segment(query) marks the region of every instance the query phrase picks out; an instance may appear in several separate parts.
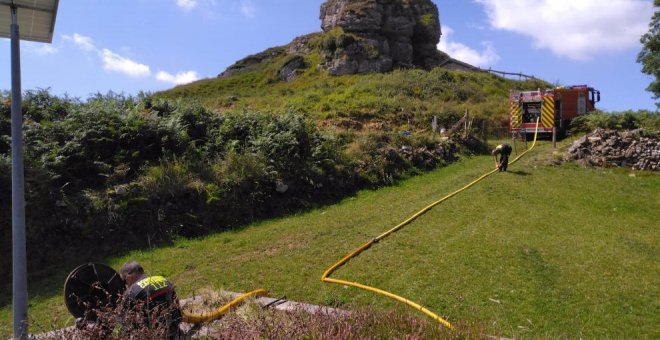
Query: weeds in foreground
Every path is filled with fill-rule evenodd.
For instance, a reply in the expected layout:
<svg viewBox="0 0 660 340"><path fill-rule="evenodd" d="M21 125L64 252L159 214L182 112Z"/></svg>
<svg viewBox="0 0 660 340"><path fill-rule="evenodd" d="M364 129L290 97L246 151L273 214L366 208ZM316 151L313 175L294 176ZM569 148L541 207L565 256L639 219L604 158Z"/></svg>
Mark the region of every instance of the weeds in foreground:
<svg viewBox="0 0 660 340"><path fill-rule="evenodd" d="M365 309L351 311L350 313L335 312L331 310L322 311L312 314L299 309L287 312L268 309L263 309L253 304L244 307L242 311L233 313L218 323L210 326L207 334L199 334L214 339L386 339L443 339L466 338L481 338L482 334L477 327L464 327L458 324L460 331L449 330L436 323L395 312L376 312Z"/></svg>
<svg viewBox="0 0 660 340"><path fill-rule="evenodd" d="M181 314L178 302L172 304L168 303L159 303L137 300L122 300L119 305L110 300L104 300L101 295L99 299L91 299L100 303L91 305L86 301L81 301L81 306L86 306L83 317L77 318L75 327L57 330L37 336L37 338L54 339L176 339L185 338L179 327L181 320ZM108 299L112 296L108 294Z"/></svg>
<svg viewBox="0 0 660 340"><path fill-rule="evenodd" d="M381 339L385 338L406 339L428 339L481 338L485 328L478 325L456 324L456 330L450 330L437 323L394 311L387 312L375 311L367 308L348 311L329 308L322 308L313 313L298 307L285 311L264 307L252 300L232 310L219 320L202 325L185 325L181 328L188 332L172 329L168 325L179 325L170 321L171 312L166 309L148 309L138 304L128 310L120 308L101 308L89 311L85 320L79 319L74 327L48 333L39 337L50 339L188 339L193 337L204 339ZM183 309L191 313L210 313L228 302L232 299L226 294L209 289L202 289L196 297L183 303Z"/></svg>
<svg viewBox="0 0 660 340"><path fill-rule="evenodd" d="M365 309L350 311L339 311L328 309L313 313L300 309L289 311L281 311L273 309L266 309L256 303L251 302L232 311L223 318L205 326L206 328L197 327L187 333L171 336L165 324L157 322L160 318L156 317L145 323L144 315L140 312L132 312L122 315L115 312L99 313L97 321L83 326L49 333L45 338L50 339L187 339L192 337L204 339L364 339L462 339L484 338L483 328L477 325L455 324L457 330L449 330L436 323L397 312L376 312ZM206 306L216 304L212 302Z"/></svg>
<svg viewBox="0 0 660 340"><path fill-rule="evenodd" d="M477 325L457 324L456 330L449 330L436 323L399 312L392 311L386 312L375 311L369 308L350 310L341 310L323 307L313 314L299 307L284 311L273 308L264 307L252 301L233 309L223 318L210 324L196 335L201 338L218 339L382 339L442 339L465 338L480 338L483 332ZM228 296L209 289L202 289L197 298L188 301L182 308L195 313L210 312L231 300Z"/></svg>

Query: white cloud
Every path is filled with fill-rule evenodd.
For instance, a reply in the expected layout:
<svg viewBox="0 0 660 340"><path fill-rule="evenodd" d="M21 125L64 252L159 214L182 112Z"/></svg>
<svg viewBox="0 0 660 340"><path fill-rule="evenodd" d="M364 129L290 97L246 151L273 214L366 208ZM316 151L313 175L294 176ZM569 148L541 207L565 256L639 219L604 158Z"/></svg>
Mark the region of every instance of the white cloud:
<svg viewBox="0 0 660 340"><path fill-rule="evenodd" d="M57 53L59 49L50 44L40 43L31 42L27 41L29 42L25 42L27 48L28 48L35 53L39 55L49 55Z"/></svg>
<svg viewBox="0 0 660 340"><path fill-rule="evenodd" d="M121 73L133 77L148 77L153 75L150 66L136 61L116 53L111 50L106 48L98 49L92 42L91 38L75 33L73 36L63 35L63 39L73 41L75 45L88 52L96 52L105 70ZM181 72L174 75L164 71L159 71L154 77L160 81L177 85L188 83L199 79L197 72L193 71ZM121 47L122 51L129 53L131 49L130 47Z"/></svg>
<svg viewBox="0 0 660 340"><path fill-rule="evenodd" d="M240 10L243 15L249 18L250 18L254 17L256 9L255 8L251 1L252 0L242 0L240 6Z"/></svg>
<svg viewBox="0 0 660 340"><path fill-rule="evenodd" d="M563 56L575 60L589 60L603 52L619 51L638 46L640 37L648 30L648 24L653 14L653 5L651 0L489 0L475 0L485 7L491 26L497 29L511 31L530 37L533 41L533 47L539 49L547 49L559 56Z"/></svg>
<svg viewBox="0 0 660 340"><path fill-rule="evenodd" d="M73 36L66 35L62 35L63 39L66 40L70 40L74 42L74 44L75 44L81 48L86 51L92 51L96 50L96 48L92 42L92 39L88 37L81 35L77 33L74 33Z"/></svg>
<svg viewBox="0 0 660 340"><path fill-rule="evenodd" d="M70 40L84 51L91 52L96 52L103 64L104 69L121 73L134 77L142 77L152 75L148 65L142 64L113 52L111 50L104 48L100 50L94 45L91 38L74 32L73 36L63 35L63 40Z"/></svg>
<svg viewBox="0 0 660 340"><path fill-rule="evenodd" d="M142 64L121 56L107 49L102 49L99 53L99 55L103 61L104 69L118 72L135 77L142 77L152 75L148 65Z"/></svg>
<svg viewBox="0 0 660 340"><path fill-rule="evenodd" d="M485 41L482 44L486 50L480 52L460 43L451 41L450 37L453 33L453 29L448 26L442 26L441 31L442 29L443 34L438 45L438 49L445 52L454 58L472 65L482 67L491 65L499 60L500 58L491 42Z"/></svg>
<svg viewBox="0 0 660 340"><path fill-rule="evenodd" d="M193 9L193 8L197 6L197 0L176 0L178 6L182 8L185 11L189 11Z"/></svg>
<svg viewBox="0 0 660 340"><path fill-rule="evenodd" d="M180 72L175 75L169 73L164 71L159 71L156 75L156 79L163 82L170 83L175 85L179 85L189 83L195 81L199 79L197 72L193 71L184 72Z"/></svg>

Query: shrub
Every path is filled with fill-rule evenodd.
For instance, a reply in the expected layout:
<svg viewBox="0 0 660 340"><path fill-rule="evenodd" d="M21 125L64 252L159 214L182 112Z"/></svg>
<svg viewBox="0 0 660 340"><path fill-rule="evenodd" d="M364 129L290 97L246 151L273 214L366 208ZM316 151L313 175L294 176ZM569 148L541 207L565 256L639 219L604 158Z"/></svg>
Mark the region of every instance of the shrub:
<svg viewBox="0 0 660 340"><path fill-rule="evenodd" d="M592 131L597 128L612 129L620 130L642 128L651 131L660 131L660 114L651 112L646 110L633 111L629 111L609 113L605 113L598 111L589 114L578 116L571 122L570 129L570 133L584 133Z"/></svg>
<svg viewBox="0 0 660 340"><path fill-rule="evenodd" d="M0 103L0 154L9 154L11 147L11 114L10 107L4 103Z"/></svg>
<svg viewBox="0 0 660 340"><path fill-rule="evenodd" d="M0 225L2 225L5 231L0 238L0 249L3 253L0 253L0 280L3 282L8 282L11 269L11 262L10 249L12 249L12 238L8 235L11 235L12 218L11 215L12 210L11 205L11 173L12 175L10 157L0 154L0 188L4 188L0 192Z"/></svg>
<svg viewBox="0 0 660 340"><path fill-rule="evenodd" d="M405 137L391 133L334 134L322 131L302 113L293 111L283 114L261 113L248 110L239 113L217 114L195 103L175 102L144 96L139 99L116 94L96 95L84 102L50 96L46 90L27 95L29 116L25 123L26 204L30 268L45 267L53 263L95 258L133 248L170 242L173 237L203 235L212 231L233 228L257 219L275 216L329 202L363 188L391 184L397 180L454 161L457 148L452 143L441 144L427 138ZM10 165L7 146L3 151L1 141L8 140L8 117L3 116L0 125L0 185L10 188ZM10 189L0 192L0 223L10 226ZM3 234L0 244L0 267L9 269L9 234ZM371 93L370 89L357 87L356 91ZM0 106L4 116L8 112L6 106Z"/></svg>

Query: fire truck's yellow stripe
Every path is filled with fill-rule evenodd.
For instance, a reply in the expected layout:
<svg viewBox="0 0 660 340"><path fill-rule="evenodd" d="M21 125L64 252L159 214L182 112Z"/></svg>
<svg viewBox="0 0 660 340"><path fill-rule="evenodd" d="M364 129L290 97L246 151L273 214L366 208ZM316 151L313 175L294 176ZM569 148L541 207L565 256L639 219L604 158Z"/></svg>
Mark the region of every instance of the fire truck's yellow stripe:
<svg viewBox="0 0 660 340"><path fill-rule="evenodd" d="M522 118L521 107L517 101L511 101L510 110L512 118L511 120L512 128L520 128L522 125Z"/></svg>
<svg viewBox="0 0 660 340"><path fill-rule="evenodd" d="M554 100L553 96L547 96L543 98L542 113L542 118L541 116L542 125L547 128L554 127L555 122L554 121Z"/></svg>

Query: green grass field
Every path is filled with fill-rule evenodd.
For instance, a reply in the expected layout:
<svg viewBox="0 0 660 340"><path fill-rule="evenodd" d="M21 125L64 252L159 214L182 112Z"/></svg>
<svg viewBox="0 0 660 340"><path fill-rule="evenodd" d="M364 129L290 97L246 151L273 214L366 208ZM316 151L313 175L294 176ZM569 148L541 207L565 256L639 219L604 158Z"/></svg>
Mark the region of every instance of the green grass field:
<svg viewBox="0 0 660 340"><path fill-rule="evenodd" d="M474 325L489 334L520 338L566 336L570 338L660 338L660 175L619 169L589 169L570 164L552 165L553 150L545 141L505 173L498 173L433 209L406 227L382 241L337 271L333 277L375 286L418 302L454 323ZM355 248L399 223L428 204L461 187L492 168L493 160L485 155L461 160L455 164L376 191L363 191L337 204L287 217L254 224L235 231L218 233L201 239L180 239L171 247L134 252L123 257L108 259L107 263L116 268L129 259L139 260L150 272L166 275L176 284L180 297L187 297L204 288L223 289L240 292L260 288L268 289L275 297L285 296L292 300L343 307L360 306L408 311L408 307L369 292L320 282L320 277L325 269ZM60 276L30 281L30 310L31 332L48 330L54 326L72 322L64 306L61 288L69 268L62 268ZM0 312L0 337L8 337L11 331L11 306L3 306ZM410 311L421 319L426 316Z"/></svg>

